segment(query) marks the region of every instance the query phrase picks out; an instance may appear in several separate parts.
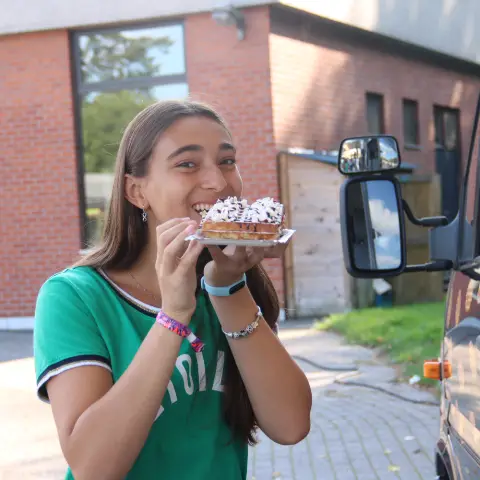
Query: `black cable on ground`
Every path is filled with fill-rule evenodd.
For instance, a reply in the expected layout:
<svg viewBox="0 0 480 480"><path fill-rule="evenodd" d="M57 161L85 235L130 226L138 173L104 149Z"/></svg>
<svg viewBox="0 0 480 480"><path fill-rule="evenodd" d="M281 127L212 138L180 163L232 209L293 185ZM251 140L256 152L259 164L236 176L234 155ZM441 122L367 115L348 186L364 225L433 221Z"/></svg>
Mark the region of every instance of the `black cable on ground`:
<svg viewBox="0 0 480 480"><path fill-rule="evenodd" d="M346 386L355 386L372 389L410 403L431 406L439 406L439 402L426 400L417 400L405 397L401 395L381 387L358 381L344 381L336 377L333 383ZM319 370L338 372L357 372L360 370L356 367L334 367L321 365L307 358L297 355L292 355L293 358L308 364Z"/></svg>
<svg viewBox="0 0 480 480"><path fill-rule="evenodd" d="M334 367L321 365L305 357L298 355L292 355L292 358L295 358L302 361L303 362L309 364L315 368L317 368L320 370L330 371L334 371L351 372L358 371L358 368L352 365L353 366L336 366Z"/></svg>

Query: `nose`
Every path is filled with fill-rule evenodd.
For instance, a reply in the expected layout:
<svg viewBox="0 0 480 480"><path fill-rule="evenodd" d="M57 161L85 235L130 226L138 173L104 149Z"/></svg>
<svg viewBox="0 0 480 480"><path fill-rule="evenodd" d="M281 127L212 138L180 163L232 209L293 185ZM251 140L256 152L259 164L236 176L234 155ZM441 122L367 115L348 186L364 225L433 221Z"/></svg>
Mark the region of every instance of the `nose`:
<svg viewBox="0 0 480 480"><path fill-rule="evenodd" d="M220 192L224 190L227 185L224 175L220 168L216 165L212 165L205 169L202 179L202 188L208 190L213 190L216 192Z"/></svg>

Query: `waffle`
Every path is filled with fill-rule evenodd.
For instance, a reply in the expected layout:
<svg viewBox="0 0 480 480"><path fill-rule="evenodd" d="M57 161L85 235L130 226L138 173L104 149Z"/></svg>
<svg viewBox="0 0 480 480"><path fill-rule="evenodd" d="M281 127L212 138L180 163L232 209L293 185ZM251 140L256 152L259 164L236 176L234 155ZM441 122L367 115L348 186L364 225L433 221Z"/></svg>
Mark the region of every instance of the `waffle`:
<svg viewBox="0 0 480 480"><path fill-rule="evenodd" d="M240 200L235 197L229 197L223 200L218 200L214 206L208 211L203 219L200 227L202 235L207 238L216 238L236 240L274 240L278 239L284 228L284 206L280 203L269 197L260 199L249 205L245 199Z"/></svg>

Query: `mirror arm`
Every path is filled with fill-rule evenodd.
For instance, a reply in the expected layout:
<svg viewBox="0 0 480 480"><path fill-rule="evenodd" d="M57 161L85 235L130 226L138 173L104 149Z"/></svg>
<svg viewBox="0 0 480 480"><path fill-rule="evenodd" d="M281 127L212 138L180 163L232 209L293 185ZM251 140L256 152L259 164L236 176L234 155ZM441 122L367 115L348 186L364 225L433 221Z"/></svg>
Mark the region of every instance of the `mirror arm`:
<svg viewBox="0 0 480 480"><path fill-rule="evenodd" d="M443 271L450 270L453 266L453 262L446 260L441 260L437 261L431 262L425 264L413 265L407 265L404 270L405 273L420 272L428 272Z"/></svg>
<svg viewBox="0 0 480 480"><path fill-rule="evenodd" d="M441 216L431 217L427 217L420 219L416 218L406 201L402 199L403 208L407 216L411 223L418 226L429 227L433 227L446 226L449 222L447 217Z"/></svg>

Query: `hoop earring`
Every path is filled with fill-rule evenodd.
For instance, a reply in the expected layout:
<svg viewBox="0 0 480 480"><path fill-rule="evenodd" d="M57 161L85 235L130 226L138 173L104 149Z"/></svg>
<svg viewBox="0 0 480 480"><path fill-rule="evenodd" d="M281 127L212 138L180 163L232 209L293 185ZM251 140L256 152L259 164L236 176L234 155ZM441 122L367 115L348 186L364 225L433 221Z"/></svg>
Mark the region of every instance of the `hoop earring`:
<svg viewBox="0 0 480 480"><path fill-rule="evenodd" d="M144 208L142 208L142 220L145 224L147 221L148 215Z"/></svg>

